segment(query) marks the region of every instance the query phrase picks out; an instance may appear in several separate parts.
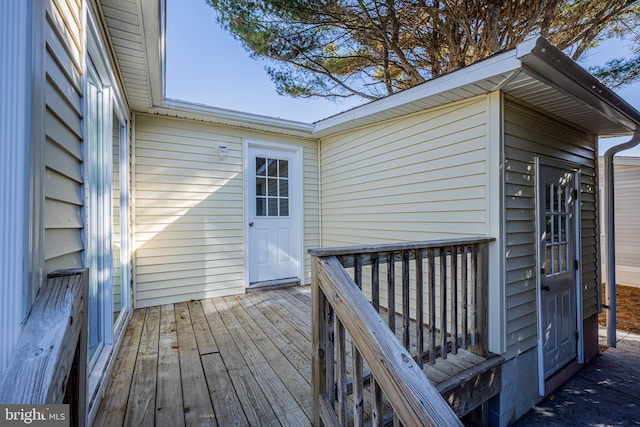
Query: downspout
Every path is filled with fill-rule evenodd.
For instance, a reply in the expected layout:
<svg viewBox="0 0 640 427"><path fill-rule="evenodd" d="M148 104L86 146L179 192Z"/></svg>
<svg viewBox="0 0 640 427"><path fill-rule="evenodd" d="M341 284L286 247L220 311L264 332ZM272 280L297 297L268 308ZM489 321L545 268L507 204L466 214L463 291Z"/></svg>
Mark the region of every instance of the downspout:
<svg viewBox="0 0 640 427"><path fill-rule="evenodd" d="M635 147L640 143L640 130L636 129L631 139L624 143L609 148L604 154L605 204L604 218L605 222L606 250L607 260L606 264L607 268L606 281L606 305L603 307L607 310L606 314L607 336L607 346L615 348L617 339L616 334L616 273L615 250L615 217L614 186L614 157L618 152Z"/></svg>

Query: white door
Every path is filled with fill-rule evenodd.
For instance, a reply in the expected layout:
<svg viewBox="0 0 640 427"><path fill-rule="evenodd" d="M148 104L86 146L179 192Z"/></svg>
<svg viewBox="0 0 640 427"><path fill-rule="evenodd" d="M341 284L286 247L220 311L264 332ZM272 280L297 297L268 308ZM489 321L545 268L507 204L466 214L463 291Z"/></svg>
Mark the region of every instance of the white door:
<svg viewBox="0 0 640 427"><path fill-rule="evenodd" d="M249 278L250 286L271 283L281 283L298 281L300 273L300 240L301 234L298 204L300 203L299 186L299 167L296 152L249 146L249 163L248 186L249 198L247 206L249 258Z"/></svg>
<svg viewBox="0 0 640 427"><path fill-rule="evenodd" d="M576 181L576 172L556 167L541 165L539 179L539 228L541 235L539 239L540 269L540 296L543 367L545 379L572 360L577 357L578 327L577 322L576 271L578 264L576 258L576 245L578 229L576 219L577 196Z"/></svg>

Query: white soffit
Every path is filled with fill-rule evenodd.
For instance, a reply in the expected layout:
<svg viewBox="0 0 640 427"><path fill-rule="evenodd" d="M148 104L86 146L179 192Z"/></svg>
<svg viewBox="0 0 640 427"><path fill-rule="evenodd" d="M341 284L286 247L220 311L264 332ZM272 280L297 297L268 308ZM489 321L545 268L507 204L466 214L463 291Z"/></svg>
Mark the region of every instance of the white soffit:
<svg viewBox="0 0 640 427"><path fill-rule="evenodd" d="M154 0L100 0L102 10L125 88L126 95L132 109L138 111L146 111L155 103L161 103L163 94L161 69L163 50L161 43L164 39L160 31L164 26L160 24L164 18L164 1Z"/></svg>

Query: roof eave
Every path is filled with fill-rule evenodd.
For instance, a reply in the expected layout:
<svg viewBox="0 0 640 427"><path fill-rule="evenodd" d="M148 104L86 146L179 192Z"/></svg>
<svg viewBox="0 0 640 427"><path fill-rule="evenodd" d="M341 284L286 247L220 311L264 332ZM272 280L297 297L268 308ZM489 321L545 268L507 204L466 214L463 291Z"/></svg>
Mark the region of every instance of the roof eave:
<svg viewBox="0 0 640 427"><path fill-rule="evenodd" d="M629 134L640 128L640 113L614 92L598 80L543 37L539 37L520 44L516 49L516 58L522 63L521 67L530 73L534 73L540 76L560 90L575 97L607 117L615 119L622 127L626 128Z"/></svg>

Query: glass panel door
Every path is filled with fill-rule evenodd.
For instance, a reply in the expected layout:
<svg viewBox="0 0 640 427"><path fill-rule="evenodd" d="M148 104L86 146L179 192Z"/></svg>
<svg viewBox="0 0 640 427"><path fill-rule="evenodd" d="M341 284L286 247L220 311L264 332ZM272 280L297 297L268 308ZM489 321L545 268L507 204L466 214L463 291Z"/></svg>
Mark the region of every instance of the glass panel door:
<svg viewBox="0 0 640 427"><path fill-rule="evenodd" d="M86 97L85 134L85 207L86 214L85 235L86 264L89 270L88 321L88 355L90 367L94 365L97 356L105 343L104 324L104 298L105 276L103 271L104 265L101 237L104 233L101 208L100 189L103 174L102 157L103 142L105 130L104 109L105 97L104 90L94 70L90 67L88 75Z"/></svg>

